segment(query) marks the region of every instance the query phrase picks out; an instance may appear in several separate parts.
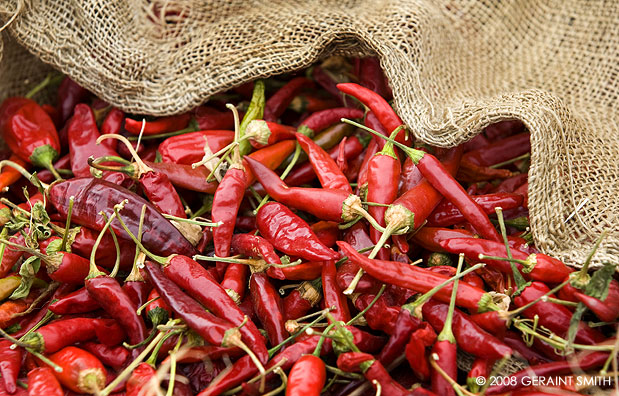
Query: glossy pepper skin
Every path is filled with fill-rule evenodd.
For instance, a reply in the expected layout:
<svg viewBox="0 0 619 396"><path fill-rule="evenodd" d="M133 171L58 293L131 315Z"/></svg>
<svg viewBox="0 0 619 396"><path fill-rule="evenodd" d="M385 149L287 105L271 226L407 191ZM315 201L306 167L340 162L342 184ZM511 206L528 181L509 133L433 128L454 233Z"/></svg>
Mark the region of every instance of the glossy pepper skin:
<svg viewBox="0 0 619 396"><path fill-rule="evenodd" d="M337 283L336 278L337 274L334 260L324 261L322 267L322 272L321 276L322 280L323 302L326 307L335 307L335 310L331 311L331 314L336 321L348 322L351 318L348 306L348 302Z"/></svg>
<svg viewBox="0 0 619 396"><path fill-rule="evenodd" d="M316 236L307 223L293 213L285 206L276 202L270 202L262 207L259 211L256 218L258 228L261 234L279 250L289 255L301 257L307 260L314 261L335 260L339 259L339 255L335 252L324 245Z"/></svg>
<svg viewBox="0 0 619 396"><path fill-rule="evenodd" d="M91 297L86 288L81 288L58 299L58 301L52 302L49 307L50 311L58 315L63 315L90 312L100 308L99 304L95 299Z"/></svg>
<svg viewBox="0 0 619 396"><path fill-rule="evenodd" d="M401 353L409 341L411 335L421 324L419 320L415 317L406 309L401 309L396 320L393 332L390 337L387 343L381 351L377 358L382 364L387 365L391 364Z"/></svg>
<svg viewBox="0 0 619 396"><path fill-rule="evenodd" d="M5 244L0 244L0 250L2 253L2 257L0 263L0 278L4 278L10 272L12 268L22 256L23 256L24 252L15 248L9 246ZM25 237L21 233L17 233L12 236L8 239L10 243L11 242L21 246L25 245Z"/></svg>
<svg viewBox="0 0 619 396"><path fill-rule="evenodd" d="M14 154L18 155L21 159L30 162L39 167L48 168L58 158L60 151L60 143L56 129L49 115L33 100L19 97L13 97L5 100L0 107L0 132L4 140Z"/></svg>
<svg viewBox="0 0 619 396"><path fill-rule="evenodd" d="M95 393L96 389L103 389L106 381L106 370L102 363L93 355L86 351L73 346L69 346L47 357L63 369L61 373L53 371L54 375L63 386L77 393Z"/></svg>
<svg viewBox="0 0 619 396"><path fill-rule="evenodd" d="M234 254L239 254L250 257L262 259L268 264L281 264L281 260L275 252L272 244L263 238L259 236L247 233L247 234L234 234L231 241L231 249ZM270 276L282 280L287 278L281 268L273 267L268 267L267 272Z"/></svg>
<svg viewBox="0 0 619 396"><path fill-rule="evenodd" d="M190 113L183 114L165 117L162 117L154 121L146 121L145 123L144 131L142 132L143 136L155 135L167 132L171 132L180 130L186 127L192 117ZM142 120L135 120L128 118L125 121L125 128L130 134L139 135L142 129L143 124Z"/></svg>
<svg viewBox="0 0 619 396"><path fill-rule="evenodd" d="M304 355L294 363L288 378L288 386L286 390L286 396L319 396L326 381L326 370L324 362L318 357L313 355Z"/></svg>
<svg viewBox="0 0 619 396"><path fill-rule="evenodd" d="M126 388L126 396L138 396L144 393L143 390L150 380L156 376L156 371L150 364L142 362L138 365L131 374L127 381Z"/></svg>
<svg viewBox="0 0 619 396"><path fill-rule="evenodd" d="M273 122L278 120L276 119L281 116L295 96L304 88L308 88L313 86L313 82L305 77L296 77L289 81L267 100L264 109L264 120Z"/></svg>
<svg viewBox="0 0 619 396"><path fill-rule="evenodd" d="M352 189L346 177L338 167L335 161L331 158L327 152L305 135L301 133L296 133L297 140L301 147L307 154L310 162L323 188L342 190L348 193L352 193Z"/></svg>
<svg viewBox="0 0 619 396"><path fill-rule="evenodd" d="M64 392L60 384L54 375L51 368L45 366L35 368L29 371L27 376L28 378L28 394L32 396L44 395L49 396L64 396Z"/></svg>
<svg viewBox="0 0 619 396"><path fill-rule="evenodd" d="M93 112L89 106L85 104L78 104L75 108L74 113L68 124L68 129L67 133L72 172L75 177L92 177L90 171L90 167L87 160L91 155L95 158L106 156L119 156L116 151L105 144L97 144L96 141L100 135Z"/></svg>
<svg viewBox="0 0 619 396"><path fill-rule="evenodd" d="M48 199L64 219L67 214L69 197L74 196L75 200L72 215L72 222L96 230L101 230L105 223L99 212L104 211L108 216L112 214L114 206L127 198L128 201L121 213L123 220L133 234L137 235L140 216L142 206L146 205L144 224L144 230L157 230L157 232L145 232L142 241L145 247L155 254L167 254L171 252L191 256L198 253L185 237L168 220L164 218L154 206L134 193L116 185L102 180L91 178L77 178L53 184L48 191ZM125 239L130 239L116 220L112 222L111 227L118 236Z"/></svg>
<svg viewBox="0 0 619 396"><path fill-rule="evenodd" d="M158 173L166 175L169 180L174 186L193 191L212 194L215 193L218 184L215 182L207 182L207 177L211 172L205 167L192 168L191 165L179 164L164 162L158 162L144 161L144 163ZM114 139L109 139L105 141L111 141Z"/></svg>
<svg viewBox="0 0 619 396"><path fill-rule="evenodd" d="M281 299L275 288L270 282L265 273L255 273L251 276L249 288L253 306L256 313L267 333L271 345L274 346L280 344L288 337L288 333L285 328L285 322L283 316Z"/></svg>
<svg viewBox="0 0 619 396"><path fill-rule="evenodd" d="M17 380L20 371L23 354L22 348L10 349L13 343L5 338L0 341L0 372L5 389L10 393L15 393L17 384Z"/></svg>
<svg viewBox="0 0 619 396"><path fill-rule="evenodd" d="M500 206L503 210L507 210L521 206L523 202L523 195L512 193L493 193L491 194L472 196L473 200L479 204L486 214L491 214L495 213L495 208ZM428 218L428 226L445 227L457 224L466 220L458 209L451 203L444 201L439 204Z"/></svg>
<svg viewBox="0 0 619 396"><path fill-rule="evenodd" d="M126 362L130 355L130 351L123 346L111 346L99 343L91 342L81 343L81 347L92 354L100 360L104 365L109 366L118 371Z"/></svg>
<svg viewBox="0 0 619 396"><path fill-rule="evenodd" d="M213 238L216 255L220 257L227 257L229 254L231 241L234 229L235 221L242 199L243 199L246 185L246 174L243 169L233 168L227 171L223 179L219 185L215 193L211 215L213 222L222 222L218 227L213 228Z"/></svg>
<svg viewBox="0 0 619 396"><path fill-rule="evenodd" d="M234 132L229 130L207 130L203 131L192 132L181 135L168 138L159 145L158 150L161 155L162 162L167 162L190 165L201 160L204 155L204 146L206 143L214 154L231 143L234 138Z"/></svg>

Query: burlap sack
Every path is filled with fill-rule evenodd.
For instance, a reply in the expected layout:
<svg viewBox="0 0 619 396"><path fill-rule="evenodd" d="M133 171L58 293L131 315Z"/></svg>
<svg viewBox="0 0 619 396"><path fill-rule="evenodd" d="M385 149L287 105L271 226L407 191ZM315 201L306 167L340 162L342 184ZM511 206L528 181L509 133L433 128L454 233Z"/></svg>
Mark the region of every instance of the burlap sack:
<svg viewBox="0 0 619 396"><path fill-rule="evenodd" d="M532 231L538 248L577 266L602 230L610 231L594 261L617 260L619 251L619 130L617 122L619 45L619 1L466 0L332 1L222 1L200 2L148 0L107 1L103 0L2 0L0 14L5 21L19 11L7 31L38 58L65 73L107 101L131 112L161 115L184 111L206 101L212 94L247 81L309 66L321 57L336 52L346 54L378 54L393 89L396 109L419 140L446 147L468 140L492 122L515 118L523 120L532 134L532 165L530 171L530 207ZM23 90L23 79L43 78L45 67L9 44L5 51L0 84L2 96ZM581 208L566 224L566 218L581 204Z"/></svg>

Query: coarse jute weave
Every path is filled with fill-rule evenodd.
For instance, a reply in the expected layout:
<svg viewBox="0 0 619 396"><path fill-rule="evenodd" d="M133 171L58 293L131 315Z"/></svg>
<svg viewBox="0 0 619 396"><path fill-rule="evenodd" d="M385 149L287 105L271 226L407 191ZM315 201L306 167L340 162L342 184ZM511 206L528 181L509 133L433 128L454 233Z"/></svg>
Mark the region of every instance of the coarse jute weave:
<svg viewBox="0 0 619 396"><path fill-rule="evenodd" d="M0 71L0 95L23 93L26 86L43 78L51 64L105 100L131 112L158 115L181 112L207 101L209 96L246 81L303 68L330 54L377 54L393 89L396 109L420 141L446 147L466 141L490 124L504 119L521 119L532 133L532 165L529 172L531 226L537 247L577 267L603 229L610 232L593 261L618 261L619 249L619 129L617 119L619 64L619 1L533 0L411 0L371 1L367 0L261 1L232 0L199 2L144 0L5 0L0 3L0 16L5 21L15 16L4 37L4 55ZM569 221L565 219L581 204L581 208ZM33 56L16 46L13 39L23 45Z"/></svg>

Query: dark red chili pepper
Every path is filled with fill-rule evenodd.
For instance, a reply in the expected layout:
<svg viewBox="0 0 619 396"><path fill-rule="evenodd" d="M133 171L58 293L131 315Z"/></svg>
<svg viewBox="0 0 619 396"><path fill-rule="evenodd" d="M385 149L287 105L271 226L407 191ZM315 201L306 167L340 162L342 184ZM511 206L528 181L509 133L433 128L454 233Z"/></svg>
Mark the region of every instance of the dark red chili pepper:
<svg viewBox="0 0 619 396"><path fill-rule="evenodd" d="M521 260L515 266L522 272L525 278L537 281L552 283L560 283L567 278L571 271L565 264L558 260L540 253L534 254L528 254L515 249L510 249L514 259ZM505 244L488 240L465 238L454 238L439 242L442 248L451 253L464 253L467 258L474 260L483 262L492 267L504 273L511 274L512 270L508 262L496 259L479 259L480 254L495 257L506 256Z"/></svg>
<svg viewBox="0 0 619 396"><path fill-rule="evenodd" d="M467 375L467 387L473 392L478 393L481 388L478 378L481 378L487 380L490 374L495 362L494 360L489 360L485 358L476 358L473 362L470 370Z"/></svg>
<svg viewBox="0 0 619 396"><path fill-rule="evenodd" d="M364 152L363 162L361 163L358 176L357 177L357 185L356 194L361 196L365 196L367 187L367 181L369 163L375 154L380 150L380 146L376 142L375 140L371 140L368 146Z"/></svg>
<svg viewBox="0 0 619 396"><path fill-rule="evenodd" d="M326 71L323 67L318 65L313 68L312 73L312 77L316 83L322 87L326 91L332 95L338 102L341 106L343 103L340 91L336 88L337 83L330 73Z"/></svg>
<svg viewBox="0 0 619 396"><path fill-rule="evenodd" d="M264 111L264 120L274 122L281 116L295 96L304 88L309 88L313 86L313 82L305 77L296 77L289 81L266 101Z"/></svg>
<svg viewBox="0 0 619 396"><path fill-rule="evenodd" d="M136 276L134 271L128 276L125 280L122 286L122 290L127 296L133 304L136 309L141 306L148 301L148 297L149 293L153 290L151 285L143 279L142 275L138 271Z"/></svg>
<svg viewBox="0 0 619 396"><path fill-rule="evenodd" d="M352 194L352 189L347 179L343 173L338 167L335 161L330 157L328 153L315 143L308 137L297 132L296 137L303 150L307 153L310 162L323 188L330 189L338 189Z"/></svg>
<svg viewBox="0 0 619 396"><path fill-rule="evenodd" d="M504 393L524 387L527 383L526 379L534 375L540 378L547 378L554 377L565 374L571 374L576 371L587 371L598 367L604 364L608 357L608 352L602 352L580 351L573 358L565 361L545 363L528 367L505 378L500 384L492 385L486 389L486 394L492 395Z"/></svg>
<svg viewBox="0 0 619 396"><path fill-rule="evenodd" d="M522 357L528 361L530 365L536 365L542 363L546 363L552 361L552 360L544 356L534 349L529 347L525 343L522 339L521 335L513 331L507 330L502 341L516 352Z"/></svg>
<svg viewBox="0 0 619 396"><path fill-rule="evenodd" d="M480 276L474 273L465 274L460 280L480 289L484 289L484 283ZM456 268L451 266L440 265L434 266L428 268L429 271L442 274L448 277L452 277L456 275Z"/></svg>
<svg viewBox="0 0 619 396"><path fill-rule="evenodd" d="M144 123L144 130L142 133L143 136L155 135L163 133L177 131L185 128L191 119L191 114L188 113L160 118L155 121L148 121L144 122L141 120L136 120L128 118L125 119L125 128L130 134L139 135Z"/></svg>
<svg viewBox="0 0 619 396"><path fill-rule="evenodd" d="M365 271L377 279L385 283L396 285L423 293L444 282L449 278L443 275L435 273L425 269L401 263L388 261L370 259L360 254L345 242L341 241L337 243L344 255L348 257L352 262L357 264ZM485 305L491 303L488 296L483 290L465 283L460 285L458 291L456 305L464 307L473 310L484 310ZM451 284L442 288L434 297L442 301L449 301L452 288Z"/></svg>
<svg viewBox="0 0 619 396"><path fill-rule="evenodd" d="M420 320L415 317L406 309L401 309L395 324L393 331L387 343L377 357L378 360L385 365L391 364L397 357L401 355L403 349L409 341L411 334L421 325Z"/></svg>
<svg viewBox="0 0 619 396"><path fill-rule="evenodd" d="M536 315L539 317L539 325L543 326L552 331L560 337L565 337L568 331L572 314L568 308L562 305L546 301L539 301L521 313L525 317L531 319ZM549 292L550 290L544 283L538 282L533 282L512 300L517 307L521 307ZM586 323L580 322L575 339L577 343L592 345L604 341L605 337L598 331L589 327ZM554 295L549 296L554 298Z"/></svg>
<svg viewBox="0 0 619 396"><path fill-rule="evenodd" d="M81 343L81 347L95 356L104 364L118 370L125 364L130 355L129 350L122 346L110 346L103 344L92 342Z"/></svg>
<svg viewBox="0 0 619 396"><path fill-rule="evenodd" d="M12 268L23 255L24 254L23 250L16 249L5 244L2 244L0 247L1 256L0 267L0 278L4 278L11 270ZM13 243L21 246L25 245L25 237L21 233L17 233L10 237L9 241Z"/></svg>
<svg viewBox="0 0 619 396"><path fill-rule="evenodd" d="M360 352L348 352L338 355L337 366L344 371L354 371L361 370L367 380L371 382L372 386L376 389L375 381L380 384L381 394L393 396L408 395L409 393L406 389L392 378L382 364L371 355Z"/></svg>
<svg viewBox="0 0 619 396"><path fill-rule="evenodd" d="M18 155L22 160L27 161L37 166L50 170L58 180L60 177L52 165L58 157L60 152L60 144L57 132L53 122L47 113L33 100L19 97L13 97L5 100L0 107L0 132L6 143L14 154Z"/></svg>
<svg viewBox="0 0 619 396"><path fill-rule="evenodd" d="M221 285L237 305L242 301L246 291L247 279L249 272L249 267L244 264L229 263L226 269Z"/></svg>
<svg viewBox="0 0 619 396"><path fill-rule="evenodd" d="M158 150L161 155L162 162L170 162L180 164L190 165L199 161L204 157L204 146L206 143L214 154L232 142L234 138L234 132L229 130L205 130L185 134L168 138L159 145Z"/></svg>
<svg viewBox="0 0 619 396"><path fill-rule="evenodd" d="M218 184L215 182L207 182L207 177L211 172L205 167L200 167L194 168L189 165L166 162L158 162L144 161L144 163L158 173L166 175L169 180L174 186L183 188L192 191L207 193L212 194L215 192Z"/></svg>
<svg viewBox="0 0 619 396"><path fill-rule="evenodd" d="M376 131L385 136L389 136L390 133L385 128L378 119L375 114L371 111L367 111L364 123L367 127ZM378 151L382 150L385 144L385 140L374 134L373 139L378 146Z"/></svg>
<svg viewBox="0 0 619 396"><path fill-rule="evenodd" d="M172 281L165 276L161 266L150 261L146 261L145 265L145 269L149 276L151 282L157 290L161 297L179 317L185 321L189 327L195 331L208 342L214 345L221 345L224 340L226 331L234 328L232 324L226 320L217 317L203 309L200 304L188 296Z"/></svg>
<svg viewBox="0 0 619 396"><path fill-rule="evenodd" d="M201 130L221 130L234 128L234 116L232 112L226 111L221 112L213 108L206 106L199 106L194 111L194 117L198 124ZM251 90L250 95L251 97Z"/></svg>
<svg viewBox="0 0 619 396"><path fill-rule="evenodd" d="M359 84L375 92L387 100L391 99L391 90L386 83L386 79L384 75L378 58L374 57L367 57L360 60Z"/></svg>
<svg viewBox="0 0 619 396"><path fill-rule="evenodd" d="M467 152L463 157L463 159L477 166L489 166L503 162L519 156L528 152L531 150L530 140L530 136L528 132L520 134L503 139L489 145L476 150Z"/></svg>
<svg viewBox="0 0 619 396"><path fill-rule="evenodd" d="M328 109L341 105L341 101L321 95L316 95L309 93L304 93L296 96L290 103L289 108L298 113L304 113L306 112L311 113Z"/></svg>
<svg viewBox="0 0 619 396"><path fill-rule="evenodd" d="M281 180L277 174L260 163L246 156L247 163L254 174L264 187L271 197L281 203L290 207L306 211L323 220L339 222L353 220L358 208L361 210L361 200L356 196L340 189L289 187Z"/></svg>
<svg viewBox="0 0 619 396"><path fill-rule="evenodd" d="M83 257L90 257L94 244L98 236L98 233L86 227L79 227L76 233L72 234L73 240L69 239L71 252ZM98 264L105 268L111 269L116 261L116 251L113 239L109 233L105 233L102 238L96 253L95 259ZM135 245L130 241L119 239L120 259L120 269L127 270L131 268L135 254Z"/></svg>
<svg viewBox="0 0 619 396"><path fill-rule="evenodd" d="M53 396L64 396L64 392L60 384L54 375L52 369L48 367L38 367L29 371L27 376L28 380L28 394L32 396L40 395Z"/></svg>
<svg viewBox="0 0 619 396"><path fill-rule="evenodd" d="M394 307L388 306L384 295L379 297L377 301L371 306L364 316L366 319L370 328L382 331L389 335L394 334L395 324L400 311L399 307ZM362 294L354 299L354 305L359 310L365 310L376 296L373 294Z"/></svg>
<svg viewBox="0 0 619 396"><path fill-rule="evenodd" d="M479 357L485 357L489 359L500 359L513 353L512 349L496 338L483 330L472 321L467 315L456 309L453 318L453 330L458 346L463 350ZM447 304L441 303L433 299L431 299L423 305L422 310L424 319L429 322L436 331L441 331L447 314L448 308Z"/></svg>
<svg viewBox="0 0 619 396"><path fill-rule="evenodd" d="M491 214L495 213L495 208L500 207L505 210L519 207L523 201L522 195L513 193L492 193L494 194L478 195L472 197L475 202L481 207L486 214ZM444 227L454 225L465 221L464 217L458 209L448 201L444 201L439 204L428 218L428 226L435 227Z"/></svg>
<svg viewBox="0 0 619 396"><path fill-rule="evenodd" d="M494 141L505 138L510 136L521 132L525 130L525 126L522 121L518 120L505 120L492 124L488 126L484 129L484 134L490 141Z"/></svg>
<svg viewBox="0 0 619 396"><path fill-rule="evenodd" d="M249 288L254 310L259 318L267 333L271 345L274 346L280 344L288 337L288 333L285 328L285 323L282 312L282 304L281 299L277 291L269 281L265 273L254 273L250 279L250 284Z"/></svg>
<svg viewBox="0 0 619 396"><path fill-rule="evenodd" d="M471 151L487 146L491 143L482 132L470 140L466 142L463 144L464 152L468 152Z"/></svg>
<svg viewBox="0 0 619 396"><path fill-rule="evenodd" d="M436 340L437 335L427 322L422 322L417 330L413 331L405 348L405 353L408 363L415 374L420 380L424 381L429 379L431 374L426 351L426 347L433 345Z"/></svg>
<svg viewBox="0 0 619 396"><path fill-rule="evenodd" d="M280 268L283 278L289 280L297 280L310 281L315 279L321 276L323 265L323 261L311 261L295 265L282 268ZM273 278L278 278L270 272L271 268L267 269L267 274Z"/></svg>
<svg viewBox="0 0 619 396"><path fill-rule="evenodd" d="M297 128L298 132L310 137L332 125L339 123L342 118L355 119L363 118L364 113L362 110L343 107L344 108L335 108L316 112L301 122L301 125ZM320 145L317 141L316 143Z"/></svg>
<svg viewBox="0 0 619 396"><path fill-rule="evenodd" d="M408 156L402 166L402 170L399 185L399 189L400 195L413 188L423 180L423 176L416 166Z"/></svg>
<svg viewBox="0 0 619 396"><path fill-rule="evenodd" d="M282 308L285 321L286 320L293 320L303 316L321 300L320 283L314 282L309 282L305 281L291 292L291 293L282 300Z"/></svg>
<svg viewBox="0 0 619 396"><path fill-rule="evenodd" d="M220 222L219 226L213 229L213 239L216 255L220 257L226 257L229 255L231 239L233 234L235 221L246 187L246 174L244 169L236 168L230 168L226 173L215 193L211 214L213 222Z"/></svg>
<svg viewBox="0 0 619 396"><path fill-rule="evenodd" d="M21 366L23 354L23 350L19 348L12 349L11 346L14 344L10 341L5 339L0 339L0 373L6 389L9 394L15 393L17 380Z"/></svg>
<svg viewBox="0 0 619 396"><path fill-rule="evenodd" d="M523 173L504 180L497 186L491 191L496 192L513 192L522 185L527 182L528 178L528 173Z"/></svg>
<svg viewBox="0 0 619 396"><path fill-rule="evenodd" d="M482 167L474 164L463 158L462 162L457 174L457 179L463 182L474 183L498 179L507 179L512 177L514 173L507 169L496 169L488 167Z"/></svg>
<svg viewBox="0 0 619 396"><path fill-rule="evenodd" d="M294 363L289 375L286 391L286 396L319 396L326 381L326 371L325 364L318 356L312 355L304 355Z"/></svg>
<svg viewBox="0 0 619 396"><path fill-rule="evenodd" d="M121 214L125 223L134 235L137 235L142 205L146 205L144 224L144 230L157 230L157 232L145 232L143 236L143 245L156 254L172 252L180 254L191 256L197 253L195 249L175 227L159 213L155 207L137 195L125 189L108 182L93 178L77 178L67 181L63 181L52 185L48 191L49 200L64 219L66 218L69 202L69 197L74 196L75 200L71 219L73 223L97 230L101 230L106 222L98 213L103 211L110 215L113 207L123 201L128 200ZM110 225L115 233L125 239L129 238L116 220Z"/></svg>
<svg viewBox="0 0 619 396"><path fill-rule="evenodd" d="M278 124L278 123L261 120L252 120L248 125L245 134L249 139L250 144L256 149L271 145L283 140L294 140L296 130L294 127Z"/></svg>
<svg viewBox="0 0 619 396"><path fill-rule="evenodd" d="M123 111L117 108L112 108L108 113L102 123L100 130L101 134L118 134L121 132L124 119L125 115ZM116 151L117 142L113 140L110 140L103 144L105 144L112 149Z"/></svg>
<svg viewBox="0 0 619 396"><path fill-rule="evenodd" d="M345 290L351 283L360 269L359 265L349 261L347 261L339 266L337 273L337 282L340 289ZM355 291L361 293L376 293L380 288L380 282L368 274L364 273L355 287Z"/></svg>
<svg viewBox="0 0 619 396"><path fill-rule="evenodd" d="M334 260L323 261L322 274L323 303L325 307L336 307L331 313L334 319L338 321L347 322L351 319L351 316L348 307L348 302L337 283L336 278L336 268Z"/></svg>
<svg viewBox="0 0 619 396"><path fill-rule="evenodd" d="M54 375L63 386L77 393L88 393L93 394L104 388L106 381L106 371L102 363L92 354L76 347L70 346L48 356L50 360L62 368L62 372L53 371Z"/></svg>
<svg viewBox="0 0 619 396"><path fill-rule="evenodd" d="M262 207L258 212L256 219L258 228L261 234L278 249L289 255L301 257L307 260L314 261L335 260L339 259L339 255L335 252L322 244L308 225L285 206L275 202L270 202Z"/></svg>
<svg viewBox="0 0 619 396"><path fill-rule="evenodd" d="M76 83L69 77L65 77L60 84L58 88L58 111L61 123L66 122L72 114L78 103L83 103L89 95L89 92Z"/></svg>
<svg viewBox="0 0 619 396"><path fill-rule="evenodd" d="M90 296L84 287L61 298L57 301L50 303L49 310L58 315L65 315L70 314L91 312L100 308L99 304Z"/></svg>

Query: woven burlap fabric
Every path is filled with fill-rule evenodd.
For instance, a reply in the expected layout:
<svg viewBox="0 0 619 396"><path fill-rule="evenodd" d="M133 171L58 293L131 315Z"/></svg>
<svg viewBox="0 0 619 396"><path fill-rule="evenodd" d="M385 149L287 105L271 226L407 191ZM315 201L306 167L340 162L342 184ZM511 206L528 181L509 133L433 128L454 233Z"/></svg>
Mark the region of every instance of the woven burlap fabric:
<svg viewBox="0 0 619 396"><path fill-rule="evenodd" d="M619 47L619 3L615 1L494 1L401 0L397 1L220 1L202 2L142 0L4 0L0 5L0 14L6 21L20 9L7 31L36 57L67 74L104 99L130 112L160 115L182 112L206 101L213 94L246 81L303 68L329 54L378 54L394 92L394 106L419 140L443 147L465 142L494 121L517 118L523 120L532 134L532 165L529 173L531 224L535 242L541 250L578 266L602 230L610 231L594 261L616 260L619 253L619 133L617 118ZM4 96L23 85L23 78L41 77L46 68L31 58L15 58L12 44L6 46L2 68L0 91ZM565 224L566 218L584 201L582 208Z"/></svg>

